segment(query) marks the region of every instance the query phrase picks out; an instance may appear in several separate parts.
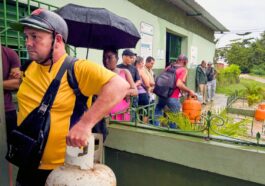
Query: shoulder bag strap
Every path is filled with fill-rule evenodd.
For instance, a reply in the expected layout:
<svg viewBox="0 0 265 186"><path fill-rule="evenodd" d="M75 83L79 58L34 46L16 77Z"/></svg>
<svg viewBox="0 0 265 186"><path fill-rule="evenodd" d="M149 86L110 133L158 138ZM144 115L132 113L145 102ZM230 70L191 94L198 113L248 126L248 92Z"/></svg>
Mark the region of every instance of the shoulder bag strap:
<svg viewBox="0 0 265 186"><path fill-rule="evenodd" d="M70 60L72 59L71 57L67 56L60 68L60 69L55 78L51 83L46 92L40 104L38 112L42 114L43 115L48 111L50 110L53 103L56 95L58 91L61 81L61 79L67 69L68 69L71 62Z"/></svg>

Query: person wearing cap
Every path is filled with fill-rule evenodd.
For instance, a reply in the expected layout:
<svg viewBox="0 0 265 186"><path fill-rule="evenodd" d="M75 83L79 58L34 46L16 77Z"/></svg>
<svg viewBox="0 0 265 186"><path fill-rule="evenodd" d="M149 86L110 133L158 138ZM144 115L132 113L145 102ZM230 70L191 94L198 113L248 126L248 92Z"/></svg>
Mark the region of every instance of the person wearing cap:
<svg viewBox="0 0 265 186"><path fill-rule="evenodd" d="M35 169L31 168L20 167L17 176L17 185L24 186L40 186L44 185L48 174L55 168L63 164L66 150L66 144L70 146L79 147L86 146L88 138L91 136L91 131L94 125L111 110L111 108L121 101L125 96L129 88L129 84L123 79L114 73L106 69L102 66L87 60L78 59L74 65L74 71L80 91L86 96L98 95L97 99L88 111L87 110L76 124L70 129L70 119L74 109L76 97L72 89L68 84L66 71L61 80L61 83L50 112L51 119L48 139L38 168ZM25 72L17 95L19 111L18 114L18 126L24 120L31 111L38 106L49 85L56 75L67 56L65 49L65 43L67 42L68 30L66 22L57 13L42 9L37 9L29 16L20 20L18 23L11 25L15 29L24 32L25 38L25 42L29 57L32 61Z"/></svg>
<svg viewBox="0 0 265 186"><path fill-rule="evenodd" d="M212 65L213 63L212 62L208 62L206 71L207 81L207 88L208 92L207 96L208 100L206 101L213 101L214 99L216 88L216 76L217 72L216 71Z"/></svg>
<svg viewBox="0 0 265 186"><path fill-rule="evenodd" d="M204 60L202 60L201 64L197 66L196 71L196 76L195 78L196 82L196 86L199 91L199 92L202 97L202 104L206 105L207 94L206 87L207 89L207 84L206 67L206 61Z"/></svg>
<svg viewBox="0 0 265 186"><path fill-rule="evenodd" d="M158 102L155 108L155 120L154 125L158 126L160 125L160 121L159 123L158 118L162 116L164 107L167 106L171 112L176 113L180 111L181 106L180 101L181 91L187 92L190 96L194 96L195 95L194 91L190 89L185 85L187 77L188 72L186 67L188 62L188 58L185 55L181 54L177 57L176 63L172 64L172 65L177 67L176 74L176 89L174 90L172 95L168 98L158 97ZM169 66L166 69L171 67ZM175 128L176 126L172 127Z"/></svg>
<svg viewBox="0 0 265 186"><path fill-rule="evenodd" d="M136 57L136 52L135 54L132 50L128 49L125 49L122 54L122 63L116 66L119 68L125 69L129 70L131 74L136 85L137 86L139 86L140 82L140 78L139 74L137 70L133 64Z"/></svg>
<svg viewBox="0 0 265 186"><path fill-rule="evenodd" d="M136 87L138 87L140 86L142 82L141 82L139 73L135 66L133 64L135 61L136 55L133 51L129 49L125 49L122 54L122 63L116 66L119 68L124 69L128 69L132 76ZM138 106L138 97L136 96L132 98L132 107L137 108ZM132 113L131 120L134 121L136 117L136 114L133 110Z"/></svg>

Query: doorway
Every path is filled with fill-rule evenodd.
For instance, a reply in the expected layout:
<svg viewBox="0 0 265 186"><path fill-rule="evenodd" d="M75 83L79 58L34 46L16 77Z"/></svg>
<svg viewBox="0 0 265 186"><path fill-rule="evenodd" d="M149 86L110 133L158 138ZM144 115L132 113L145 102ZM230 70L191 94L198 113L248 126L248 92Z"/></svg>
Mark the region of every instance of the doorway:
<svg viewBox="0 0 265 186"><path fill-rule="evenodd" d="M179 55L180 55L181 51L181 44L182 38L178 36L167 32L166 35L166 66L168 66L169 65L171 61L176 60Z"/></svg>

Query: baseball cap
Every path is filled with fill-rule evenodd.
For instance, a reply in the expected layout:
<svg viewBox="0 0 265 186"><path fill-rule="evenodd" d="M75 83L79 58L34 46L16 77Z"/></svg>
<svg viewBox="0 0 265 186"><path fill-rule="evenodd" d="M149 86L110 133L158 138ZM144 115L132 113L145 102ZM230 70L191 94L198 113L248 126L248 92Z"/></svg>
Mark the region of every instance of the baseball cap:
<svg viewBox="0 0 265 186"><path fill-rule="evenodd" d="M209 60L208 64L211 65L214 63L210 61Z"/></svg>
<svg viewBox="0 0 265 186"><path fill-rule="evenodd" d="M132 50L128 49L125 49L122 54L123 57L124 55L127 56L136 56L136 52L135 54Z"/></svg>
<svg viewBox="0 0 265 186"><path fill-rule="evenodd" d="M20 19L19 22L15 22L10 24L10 25L13 29L18 31L23 32L25 26L41 30L48 32L54 32L62 35L65 42L67 41L68 33L68 29L67 25L65 21L62 17L55 13L51 11L40 8L35 10L27 17Z"/></svg>
<svg viewBox="0 0 265 186"><path fill-rule="evenodd" d="M183 54L180 54L177 59L177 61L180 60L186 60L187 62L188 58Z"/></svg>

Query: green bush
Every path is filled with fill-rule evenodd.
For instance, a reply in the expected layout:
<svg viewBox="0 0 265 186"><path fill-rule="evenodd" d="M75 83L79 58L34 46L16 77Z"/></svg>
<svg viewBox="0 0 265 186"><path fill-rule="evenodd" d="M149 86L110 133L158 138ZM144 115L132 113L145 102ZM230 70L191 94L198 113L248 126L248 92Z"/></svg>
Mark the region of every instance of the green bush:
<svg viewBox="0 0 265 186"><path fill-rule="evenodd" d="M257 84L258 86L265 87L265 84L263 83L248 79L242 78L240 78L240 83L229 84L227 85L222 86L219 84L218 84L216 92L222 94L224 94L228 96L233 95L235 91L238 91L240 97L246 97L245 94L245 90L246 88L245 84L250 84L248 85Z"/></svg>
<svg viewBox="0 0 265 186"><path fill-rule="evenodd" d="M239 83L239 76L241 72L240 67L237 65L232 64L232 65L229 66L229 67L222 69L218 72L217 79L220 86L236 83Z"/></svg>
<svg viewBox="0 0 265 186"><path fill-rule="evenodd" d="M256 103L258 103L262 101L264 98L265 100L265 88L255 83L245 83L243 84L245 88L242 92L242 95L247 98L248 102L249 107L250 106Z"/></svg>
<svg viewBox="0 0 265 186"><path fill-rule="evenodd" d="M254 65L253 68L251 68L250 72L253 74L263 76L265 75L265 64L261 64L263 65Z"/></svg>
<svg viewBox="0 0 265 186"><path fill-rule="evenodd" d="M220 123L221 120L219 118L215 118L211 120L211 127L210 134L215 135L223 135L233 137L246 137L248 129L247 124L251 123L250 119L246 119L246 118L239 121L236 121L234 117L228 115L226 111L225 110L220 113L216 115L222 118L223 118L224 123L222 126ZM178 113L166 112L166 117L162 117L159 119L161 123L165 126L169 124L168 123L172 122L177 124L178 128L184 131L194 131L201 132L205 133L207 131L200 131L204 129L205 129L206 123L200 123L192 124L186 116L181 112Z"/></svg>

